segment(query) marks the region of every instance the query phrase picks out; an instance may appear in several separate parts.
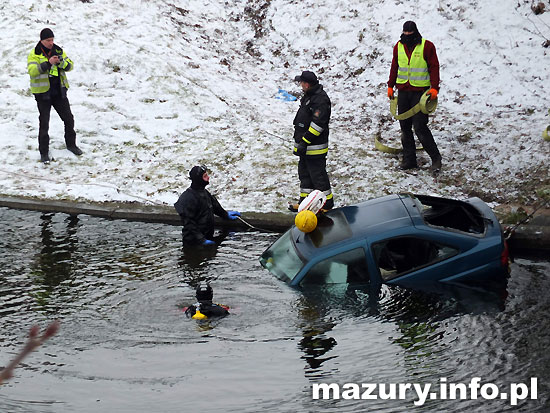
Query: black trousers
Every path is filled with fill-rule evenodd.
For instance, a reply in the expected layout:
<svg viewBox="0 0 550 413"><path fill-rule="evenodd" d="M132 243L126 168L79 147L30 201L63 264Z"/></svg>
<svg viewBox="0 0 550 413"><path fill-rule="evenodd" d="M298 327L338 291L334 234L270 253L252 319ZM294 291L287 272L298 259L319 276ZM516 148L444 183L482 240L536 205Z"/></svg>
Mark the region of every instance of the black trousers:
<svg viewBox="0 0 550 413"><path fill-rule="evenodd" d="M38 137L40 154L47 155L49 151L49 124L52 105L64 123L64 134L65 142L67 147L75 146L76 142L76 133L74 129L74 118L71 111L69 102L67 97L55 96L49 99L36 98L39 114L39 133Z"/></svg>
<svg viewBox="0 0 550 413"><path fill-rule="evenodd" d="M304 194L308 194L315 190L319 190L325 192L330 191L331 187L328 175L326 169L326 155L306 156L300 156L298 166L298 174L300 182L301 199L305 198ZM334 202L331 195L325 204L327 208L332 208Z"/></svg>
<svg viewBox="0 0 550 413"><path fill-rule="evenodd" d="M404 120L399 120L402 133L401 138L403 149L403 163L416 163L416 149L413 132L413 129L424 149L432 160L439 160L441 156L428 125L429 115L419 112L412 117ZM412 108L419 102L421 97L426 92L406 91L398 91L398 113L401 114Z"/></svg>

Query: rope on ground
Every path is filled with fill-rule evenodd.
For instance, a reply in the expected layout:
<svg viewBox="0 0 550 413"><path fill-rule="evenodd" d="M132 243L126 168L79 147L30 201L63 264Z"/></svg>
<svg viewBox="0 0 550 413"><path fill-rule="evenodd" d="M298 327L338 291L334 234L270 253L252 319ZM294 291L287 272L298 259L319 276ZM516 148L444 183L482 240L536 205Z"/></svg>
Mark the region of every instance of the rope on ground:
<svg viewBox="0 0 550 413"><path fill-rule="evenodd" d="M276 233L276 231L274 231L266 229L259 228L252 225L246 221L242 218L241 217L237 217L237 218L250 228L253 229L264 232L267 232Z"/></svg>
<svg viewBox="0 0 550 413"><path fill-rule="evenodd" d="M287 140L280 136L265 130L263 132L268 134L269 135L277 138L281 140L286 142Z"/></svg>
<svg viewBox="0 0 550 413"><path fill-rule="evenodd" d="M505 239L509 239L514 233L517 228L521 225L528 223L541 208L545 207L550 204L550 199L545 199L547 200L542 200L540 204L533 210L533 212L523 219L511 227L506 227L504 231L504 233Z"/></svg>
<svg viewBox="0 0 550 413"><path fill-rule="evenodd" d="M379 140L379 136L375 136L374 139L374 143L375 149L376 149L382 152L392 154L398 154L402 152L402 148L394 148L386 145ZM416 151L422 151L424 147L416 147Z"/></svg>
<svg viewBox="0 0 550 413"><path fill-rule="evenodd" d="M68 184L81 185L96 186L103 187L116 190L119 193L138 199L142 200L146 202L151 203L158 205L166 205L163 203L151 200L147 198L132 194L128 192L122 190L114 185L110 184L90 183L82 182L78 182L71 181L69 184L68 182L52 178L42 177L32 175L19 172L13 172L5 170L0 168L0 172L7 173L5 174L24 177L29 179L47 181L59 184L70 185Z"/></svg>

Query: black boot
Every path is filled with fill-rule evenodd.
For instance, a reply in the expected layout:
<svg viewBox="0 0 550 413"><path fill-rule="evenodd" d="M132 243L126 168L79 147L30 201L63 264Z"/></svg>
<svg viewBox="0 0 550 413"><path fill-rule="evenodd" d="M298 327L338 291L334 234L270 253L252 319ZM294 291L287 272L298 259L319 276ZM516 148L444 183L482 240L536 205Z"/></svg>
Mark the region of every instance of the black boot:
<svg viewBox="0 0 550 413"><path fill-rule="evenodd" d="M325 212L334 208L334 200L335 199L331 198L329 199L328 199L321 210Z"/></svg>
<svg viewBox="0 0 550 413"><path fill-rule="evenodd" d="M431 171L434 172L438 172L441 170L442 164L441 160L441 156L439 156L439 157L433 160L432 159L432 164L430 168Z"/></svg>
<svg viewBox="0 0 550 413"><path fill-rule="evenodd" d="M50 158L48 153L44 154L41 154L41 158L40 161L45 164L49 164L51 159Z"/></svg>
<svg viewBox="0 0 550 413"><path fill-rule="evenodd" d="M68 150L74 154L78 156L82 155L83 153L83 151L75 145L73 146L67 147Z"/></svg>
<svg viewBox="0 0 550 413"><path fill-rule="evenodd" d="M400 165L400 169L403 170L415 169L418 168L417 162L415 161L402 161Z"/></svg>

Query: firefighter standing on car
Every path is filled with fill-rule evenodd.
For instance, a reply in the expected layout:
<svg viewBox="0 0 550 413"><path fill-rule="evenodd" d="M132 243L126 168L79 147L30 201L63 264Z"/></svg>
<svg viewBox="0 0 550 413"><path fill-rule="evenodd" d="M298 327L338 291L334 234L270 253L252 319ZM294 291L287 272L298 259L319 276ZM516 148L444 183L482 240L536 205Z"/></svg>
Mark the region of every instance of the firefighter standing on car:
<svg viewBox="0 0 550 413"><path fill-rule="evenodd" d="M437 98L439 87L439 63L434 44L421 36L414 21L406 21L403 26L403 32L400 39L394 47L392 61L388 83L388 98L393 99L395 85L398 91L397 103L399 115L419 104L420 98L427 92L432 100ZM419 111L414 116L399 121L402 133L401 137L403 149L403 157L400 168L404 170L417 168L416 149L413 132L413 128L424 149L430 157L432 162L430 169L435 172L441 168L441 156L428 125L428 115Z"/></svg>
<svg viewBox="0 0 550 413"><path fill-rule="evenodd" d="M326 169L326 161L328 150L329 124L331 112L331 101L314 73L310 71L303 71L301 75L295 77L295 81L299 82L304 92L298 111L293 122L295 143L294 154L299 156L298 169L300 184L300 196L298 204L290 203L289 209L297 212L299 203L304 199L314 190L319 190L323 192L327 200L323 209L332 209L334 205L333 195L328 175Z"/></svg>

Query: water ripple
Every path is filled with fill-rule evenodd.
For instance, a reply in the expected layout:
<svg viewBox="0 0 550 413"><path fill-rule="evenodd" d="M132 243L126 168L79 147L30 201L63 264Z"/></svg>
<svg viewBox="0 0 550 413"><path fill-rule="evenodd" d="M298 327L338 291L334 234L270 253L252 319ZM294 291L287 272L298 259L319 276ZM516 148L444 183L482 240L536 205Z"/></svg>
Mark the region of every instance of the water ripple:
<svg viewBox="0 0 550 413"><path fill-rule="evenodd" d="M27 361L0 394L0 410L17 412L78 411L159 411L202 410L240 411L407 412L413 410L413 400L311 400L313 383L439 383L441 376L458 383L468 383L474 375L506 387L513 382L527 382L530 377L539 377L539 401L523 400L516 409L532 412L544 411L549 402L550 358L545 346L550 340L550 323L544 315L550 313L550 263L517 260L505 295L456 290L435 294L385 287L376 299L359 290L350 295L344 286L303 291L292 289L263 270L256 259L277 235L248 232L226 234L219 247L192 253L182 248L179 227L10 210L0 207L0 255L3 268L0 277L1 364L8 361L22 345L30 325L61 318L61 332ZM212 282L216 301L229 306L231 315L223 319L198 322L185 318L182 309L194 302L194 287L203 279ZM483 412L516 411L503 401L468 400L460 401L430 400L425 406L414 411ZM208 399L202 397L208 382Z"/></svg>

